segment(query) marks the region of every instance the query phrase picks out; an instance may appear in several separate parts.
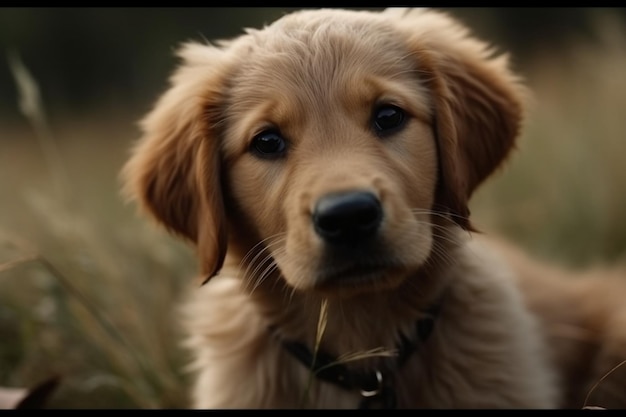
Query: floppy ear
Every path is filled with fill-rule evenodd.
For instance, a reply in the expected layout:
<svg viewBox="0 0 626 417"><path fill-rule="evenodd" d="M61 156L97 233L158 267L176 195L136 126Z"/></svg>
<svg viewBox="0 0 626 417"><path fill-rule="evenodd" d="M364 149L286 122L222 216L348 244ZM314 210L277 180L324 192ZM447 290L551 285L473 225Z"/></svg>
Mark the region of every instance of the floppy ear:
<svg viewBox="0 0 626 417"><path fill-rule="evenodd" d="M160 98L153 109L141 122L143 135L133 149L130 158L121 171L125 195L138 201L142 207L171 232L183 237L195 244L199 255L201 273L207 280L218 272L224 261L227 241L223 202L220 184L220 166L219 143L215 129L221 97L224 73L223 50L212 46L192 43L184 45L177 53L184 61L170 79L171 86Z"/></svg>
<svg viewBox="0 0 626 417"><path fill-rule="evenodd" d="M415 58L420 78L430 92L434 114L434 125L438 146L440 166L440 177L437 200L439 208L450 212L454 221L467 230L473 230L468 218L469 214L468 201L476 187L500 165L513 147L523 118L523 102L526 91L508 67L507 56L494 57L488 45L470 35L466 28L443 13L424 9L387 9L384 13L395 21L396 25L404 32L410 49Z"/></svg>

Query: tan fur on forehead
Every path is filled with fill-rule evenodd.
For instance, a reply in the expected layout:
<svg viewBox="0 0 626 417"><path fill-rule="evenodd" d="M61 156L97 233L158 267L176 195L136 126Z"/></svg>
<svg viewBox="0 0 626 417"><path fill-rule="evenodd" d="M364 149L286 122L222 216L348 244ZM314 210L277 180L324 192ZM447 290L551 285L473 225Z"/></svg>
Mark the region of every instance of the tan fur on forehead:
<svg viewBox="0 0 626 417"><path fill-rule="evenodd" d="M282 87L282 91L288 91L285 86L295 87L292 91L305 90L317 100L328 91L334 91L343 87L347 77L358 78L364 74L374 74L387 79L393 79L415 69L409 57L410 52L398 38L393 26L376 14L345 11L333 11L326 14L324 10L316 12L302 12L287 16L262 30L248 31L248 50L245 58L236 70L236 74L246 75L238 78L237 89L245 90L249 94L258 94L261 99L264 94L264 89L258 89L259 85L266 87L270 85ZM335 12L348 13L352 19L347 20L339 18Z"/></svg>
<svg viewBox="0 0 626 417"><path fill-rule="evenodd" d="M303 126L306 119L327 121L343 112L350 118L357 110L367 114L363 117L365 129L374 106L379 102L390 102L402 107L419 119L431 122L432 108L428 90L419 82L419 74L410 51L394 32L393 26L375 14L340 10L322 11L306 11L287 16L262 30L249 30L237 46L246 52L240 63L233 68L224 114L234 138L248 138L266 128L273 126L288 130L289 126ZM227 155L241 153L241 143L223 143ZM350 20L337 19L336 13L350 15Z"/></svg>

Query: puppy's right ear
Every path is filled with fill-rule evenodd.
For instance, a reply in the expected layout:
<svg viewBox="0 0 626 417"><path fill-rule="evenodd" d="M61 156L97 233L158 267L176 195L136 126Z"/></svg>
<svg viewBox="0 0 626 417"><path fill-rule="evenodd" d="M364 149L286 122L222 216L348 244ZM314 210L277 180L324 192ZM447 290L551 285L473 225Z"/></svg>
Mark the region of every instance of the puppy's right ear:
<svg viewBox="0 0 626 417"><path fill-rule="evenodd" d="M199 253L201 274L208 280L220 270L225 257L227 240L223 201L220 185L220 166L219 143L215 127L218 122L220 104L222 100L227 52L217 47L192 43L184 45L177 53L184 61L170 79L171 86L160 98L153 109L141 122L143 135L132 150L131 155L121 172L124 193L131 199L138 201L141 207L170 231L185 238L195 244Z"/></svg>

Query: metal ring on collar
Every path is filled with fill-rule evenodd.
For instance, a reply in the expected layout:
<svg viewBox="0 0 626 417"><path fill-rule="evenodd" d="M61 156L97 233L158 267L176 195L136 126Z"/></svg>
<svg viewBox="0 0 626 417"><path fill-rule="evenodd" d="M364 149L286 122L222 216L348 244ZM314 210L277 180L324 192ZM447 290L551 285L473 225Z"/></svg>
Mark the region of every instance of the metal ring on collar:
<svg viewBox="0 0 626 417"><path fill-rule="evenodd" d="M360 392L361 396L366 398L373 397L378 395L382 392L383 386L383 377L381 372L377 370L376 369L375 373L378 384L377 388L373 390L365 390L361 389Z"/></svg>

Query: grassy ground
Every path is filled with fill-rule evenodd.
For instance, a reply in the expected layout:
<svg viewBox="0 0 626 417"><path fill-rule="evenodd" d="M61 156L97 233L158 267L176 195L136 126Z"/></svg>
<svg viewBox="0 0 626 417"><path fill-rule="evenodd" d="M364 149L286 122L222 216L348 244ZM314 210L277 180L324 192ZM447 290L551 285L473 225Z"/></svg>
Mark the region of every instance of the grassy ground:
<svg viewBox="0 0 626 417"><path fill-rule="evenodd" d="M623 215L626 204L626 169L623 158L626 153L626 121L620 111L626 104L626 38L624 29L610 19L598 21L598 34L602 44L575 42L571 48L559 52L545 51L525 66L525 74L534 93L524 134L519 143L519 148L503 172L478 192L472 201L478 224L502 233L521 242L537 255L578 266L626 259L626 220Z"/></svg>
<svg viewBox="0 0 626 417"><path fill-rule="evenodd" d="M117 174L137 133L134 122L142 114L129 110L116 115L100 114L78 120L71 117L53 122L50 136L44 144L28 122L0 128L0 386L30 386L53 374L62 375L62 383L49 406L75 408L157 408L186 406L185 354L179 347L173 313L184 286L191 284L196 265L190 249L136 216L134 207L124 205L119 196ZM626 120L622 114L626 104L626 34L606 20L598 30L606 36L601 44L576 43L557 54L540 54L523 68L535 96L519 149L505 168L476 194L472 204L476 225L485 231L504 234L539 256L576 266L626 261L626 194L623 189L626 178Z"/></svg>
<svg viewBox="0 0 626 417"><path fill-rule="evenodd" d="M53 404L62 407L174 407L183 405L184 377L181 373L182 358L176 343L178 336L174 331L172 309L181 288L194 273L194 262L188 249L136 217L134 209L123 204L118 196L117 172L126 154L125 149L133 128L115 121L98 120L69 123L57 132L63 137L61 151L67 181L59 188L46 168L46 161L32 134L24 132L1 154L2 178L0 185L3 197L0 213L0 260L5 266L0 276L0 385L31 385L53 373L62 375L63 382Z"/></svg>

